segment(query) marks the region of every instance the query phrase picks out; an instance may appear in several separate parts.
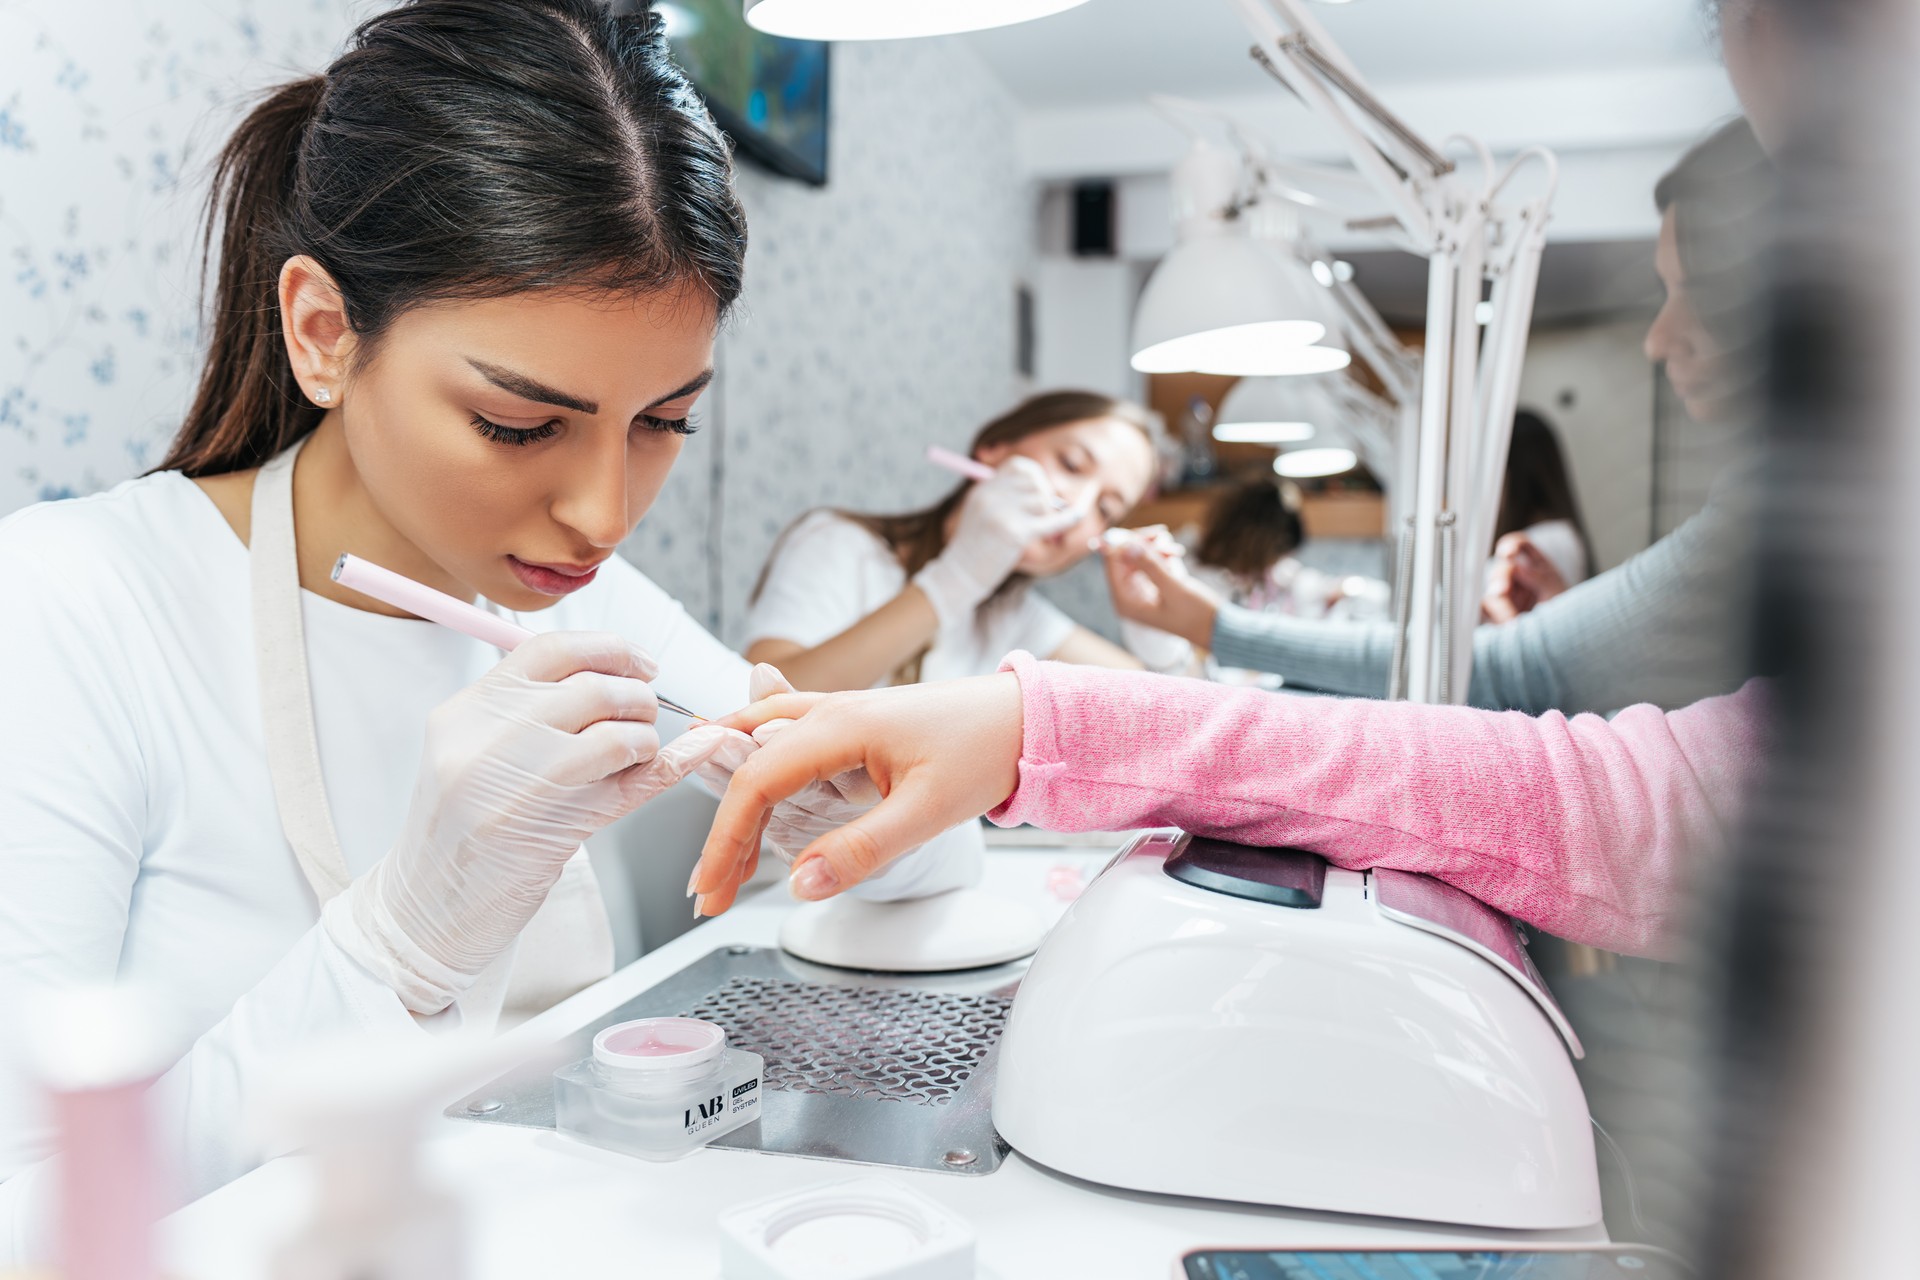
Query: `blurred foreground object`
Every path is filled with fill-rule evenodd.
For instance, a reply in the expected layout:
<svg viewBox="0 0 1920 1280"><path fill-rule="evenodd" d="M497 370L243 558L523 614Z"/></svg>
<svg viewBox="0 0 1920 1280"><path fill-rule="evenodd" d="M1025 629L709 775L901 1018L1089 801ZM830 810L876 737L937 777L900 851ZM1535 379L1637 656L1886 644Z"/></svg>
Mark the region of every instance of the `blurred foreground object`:
<svg viewBox="0 0 1920 1280"><path fill-rule="evenodd" d="M272 1151L302 1149L316 1166L308 1223L279 1249L271 1280L457 1280L466 1275L465 1224L459 1202L419 1179L418 1150L423 1122L471 1074L489 1069L498 1050L466 1036L431 1037L358 1036L318 1045L283 1063L256 1105L255 1126Z"/></svg>
<svg viewBox="0 0 1920 1280"><path fill-rule="evenodd" d="M1709 939L1723 962L1719 1133L1711 1213L1701 1258L1707 1276L1760 1280L1911 1276L1920 1271L1911 1221L1920 1197L1920 1093L1913 1086L1920 1045L1913 976L1920 971L1920 805L1920 668L1911 660L1920 621L1920 296L1920 181L1920 23L1911 0L1726 0L1721 13L1728 66L1759 125L1765 104L1783 186L1769 323L1758 367L1765 375L1772 459L1757 632L1764 666L1779 673L1782 712L1773 769L1730 886L1724 936Z"/></svg>
<svg viewBox="0 0 1920 1280"><path fill-rule="evenodd" d="M147 1094L168 1063L164 1034L151 993L128 987L81 987L50 996L28 1028L29 1048L49 1095L61 1154L58 1161L59 1226L57 1255L63 1280L155 1280L153 1234L164 1202Z"/></svg>

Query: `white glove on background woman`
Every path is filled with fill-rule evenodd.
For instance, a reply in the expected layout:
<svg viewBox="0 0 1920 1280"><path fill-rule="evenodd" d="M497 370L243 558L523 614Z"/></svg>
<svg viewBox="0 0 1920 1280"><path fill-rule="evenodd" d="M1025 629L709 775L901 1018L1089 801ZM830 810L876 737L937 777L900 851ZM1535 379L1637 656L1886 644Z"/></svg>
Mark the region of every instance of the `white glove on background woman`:
<svg viewBox="0 0 1920 1280"><path fill-rule="evenodd" d="M1011 575L1028 547L1036 541L1073 526L1084 518L1085 511L1055 508L1056 496L1042 468L1030 458L1015 455L997 469L992 478L972 486L962 503L956 527L943 552L912 578L929 600L943 630L965 620Z"/></svg>
<svg viewBox="0 0 1920 1280"><path fill-rule="evenodd" d="M880 802L882 794L864 769L855 769L822 781L813 781L773 807L761 838L788 862L816 839L857 819ZM878 901L917 897L976 882L980 873L978 856L969 859L956 841L952 847L959 850L937 867L919 865L916 848L901 856L898 875L877 877L856 887L856 894ZM790 720L774 720L761 725L751 737L728 728L726 742L698 768L698 777L717 794L724 794L734 772L762 745L794 723ZM776 667L762 663L753 668L749 689L749 704L795 690ZM751 879L757 867L757 845L731 879L723 901L718 893L700 904L705 914L717 914L731 905L734 887Z"/></svg>
<svg viewBox="0 0 1920 1280"><path fill-rule="evenodd" d="M697 726L662 750L656 731L655 664L642 650L614 634L557 632L535 636L431 714L410 810L399 838L381 862L326 904L322 920L335 941L419 1014L443 1010L520 934L585 838L681 780L736 733L716 726Z"/></svg>
<svg viewBox="0 0 1920 1280"><path fill-rule="evenodd" d="M1120 629L1123 646L1138 659L1147 670L1160 674L1173 675L1186 674L1193 663L1194 648L1186 639L1130 620L1121 620Z"/></svg>
<svg viewBox="0 0 1920 1280"><path fill-rule="evenodd" d="M1162 674L1185 674L1193 664L1194 647L1185 638L1124 617L1120 624L1123 645L1149 670ZM1152 556L1171 576L1184 581L1190 579L1185 566L1185 549L1163 524L1124 531L1124 538L1132 540L1144 554Z"/></svg>

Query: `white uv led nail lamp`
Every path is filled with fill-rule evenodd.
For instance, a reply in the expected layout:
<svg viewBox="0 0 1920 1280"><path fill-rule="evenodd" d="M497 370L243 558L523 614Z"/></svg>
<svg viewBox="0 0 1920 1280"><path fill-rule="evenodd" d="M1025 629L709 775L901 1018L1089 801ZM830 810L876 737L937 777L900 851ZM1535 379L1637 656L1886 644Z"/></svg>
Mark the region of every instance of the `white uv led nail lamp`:
<svg viewBox="0 0 1920 1280"><path fill-rule="evenodd" d="M1001 1045L992 1118L1001 1136L1024 1156L1077 1178L1138 1191L1497 1228L1562 1229L1596 1224L1602 1216L1587 1105L1571 1061L1583 1052L1505 915L1432 878L1394 871L1346 872L1302 851L1255 849L1159 831L1135 839L1101 874L1048 936L1020 985Z"/></svg>

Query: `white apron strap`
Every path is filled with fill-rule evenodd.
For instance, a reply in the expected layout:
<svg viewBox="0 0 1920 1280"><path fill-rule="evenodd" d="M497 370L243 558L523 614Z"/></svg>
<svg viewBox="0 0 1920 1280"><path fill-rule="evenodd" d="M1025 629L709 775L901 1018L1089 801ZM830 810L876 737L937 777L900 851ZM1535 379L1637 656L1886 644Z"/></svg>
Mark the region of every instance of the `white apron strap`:
<svg viewBox="0 0 1920 1280"><path fill-rule="evenodd" d="M253 619L268 767L283 831L320 904L347 888L350 879L325 793L317 742L302 617L292 502L292 475L304 439L270 461L257 472L253 492L250 548ZM610 974L615 953L609 922L585 848L579 850L513 946L489 967L458 1003L467 1026L489 1025L504 1011L516 1020L543 1009Z"/></svg>
<svg viewBox="0 0 1920 1280"><path fill-rule="evenodd" d="M325 794L315 728L303 627L293 519L292 472L304 439L268 462L257 473L253 487L250 545L252 612L267 762L283 831L312 890L321 905L346 888L350 880Z"/></svg>

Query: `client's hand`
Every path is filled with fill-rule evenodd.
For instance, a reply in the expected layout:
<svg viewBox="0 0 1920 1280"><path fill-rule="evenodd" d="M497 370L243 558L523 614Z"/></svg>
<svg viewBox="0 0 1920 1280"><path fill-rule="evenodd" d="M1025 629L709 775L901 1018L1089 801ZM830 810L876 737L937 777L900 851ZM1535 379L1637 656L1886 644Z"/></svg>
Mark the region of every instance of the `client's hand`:
<svg viewBox="0 0 1920 1280"><path fill-rule="evenodd" d="M810 783L782 800L771 810L761 835L789 861L815 839L858 818L878 803L881 795L863 769L856 768ZM764 663L756 665L750 676L749 697L754 705L722 722L727 739L699 768L696 775L717 794L726 792L734 774L765 744L793 723L791 719L775 718L754 722L745 719L755 708L783 695L801 699L812 695L799 695L778 669ZM759 841L741 869L737 884L751 879L757 869ZM715 914L725 908L701 900L696 903L696 915Z"/></svg>
<svg viewBox="0 0 1920 1280"><path fill-rule="evenodd" d="M1525 533L1516 531L1503 536L1495 544L1490 582L1482 601L1483 617L1496 624L1508 622L1567 590L1568 585L1560 571Z"/></svg>
<svg viewBox="0 0 1920 1280"><path fill-rule="evenodd" d="M786 798L863 769L881 800L852 820L811 840L797 855L790 876L796 898L826 899L878 872L901 855L950 828L994 809L1015 791L1022 740L1022 702L1017 677L1002 673L991 676L862 692L776 695L723 719L722 725L754 734L762 745L734 771L691 882L709 916L725 910L756 864L760 838ZM781 721L789 721L770 734L760 730Z"/></svg>
<svg viewBox="0 0 1920 1280"><path fill-rule="evenodd" d="M1114 607L1120 618L1179 636L1199 648L1210 648L1219 601L1214 594L1187 574L1176 543L1168 536L1146 536L1104 545L1101 551Z"/></svg>

